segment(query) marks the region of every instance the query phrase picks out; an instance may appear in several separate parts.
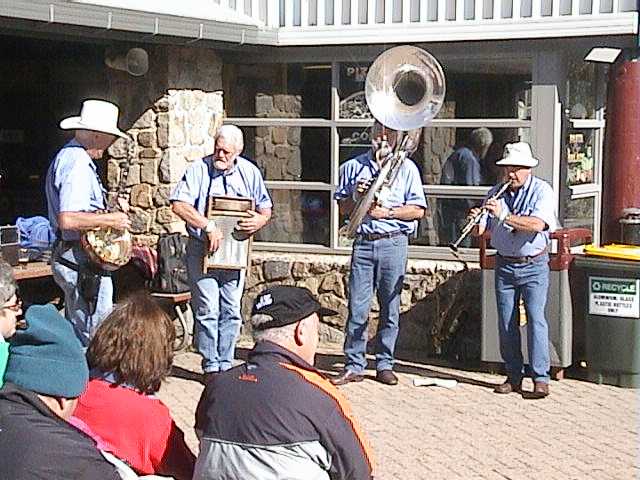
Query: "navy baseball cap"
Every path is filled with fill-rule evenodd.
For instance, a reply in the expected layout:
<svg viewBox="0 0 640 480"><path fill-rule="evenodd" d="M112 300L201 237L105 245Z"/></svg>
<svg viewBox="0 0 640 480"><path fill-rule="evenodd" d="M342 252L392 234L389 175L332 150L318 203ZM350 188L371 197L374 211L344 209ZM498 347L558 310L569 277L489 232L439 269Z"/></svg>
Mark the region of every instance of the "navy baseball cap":
<svg viewBox="0 0 640 480"><path fill-rule="evenodd" d="M253 328L257 330L263 330L271 328L281 327L295 323L315 313L321 316L331 316L339 314L334 310L322 307L310 291L306 288L280 285L266 289L259 294L254 303L252 311L252 315L260 314L270 316L272 320L261 323Z"/></svg>

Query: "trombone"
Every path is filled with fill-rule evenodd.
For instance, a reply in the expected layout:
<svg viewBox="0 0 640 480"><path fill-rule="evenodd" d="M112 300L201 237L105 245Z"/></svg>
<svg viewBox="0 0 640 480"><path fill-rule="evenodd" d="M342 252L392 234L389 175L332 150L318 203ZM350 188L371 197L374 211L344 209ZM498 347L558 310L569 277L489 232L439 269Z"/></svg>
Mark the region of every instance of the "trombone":
<svg viewBox="0 0 640 480"><path fill-rule="evenodd" d="M469 234L478 223L487 210L487 209L484 205L476 214L469 219L467 223L463 228L460 235L456 241L449 244L449 248L454 252L454 254L458 252L459 245ZM491 200L495 200L501 197L511 185L511 181L506 181L494 195L487 199L487 201Z"/></svg>

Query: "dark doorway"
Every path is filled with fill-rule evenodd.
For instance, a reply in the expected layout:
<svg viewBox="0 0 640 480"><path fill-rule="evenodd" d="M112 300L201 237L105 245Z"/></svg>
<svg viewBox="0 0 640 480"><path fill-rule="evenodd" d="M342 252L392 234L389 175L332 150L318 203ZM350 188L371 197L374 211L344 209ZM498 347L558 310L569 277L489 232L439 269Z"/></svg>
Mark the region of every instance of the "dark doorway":
<svg viewBox="0 0 640 480"><path fill-rule="evenodd" d="M70 135L61 130L57 126L62 118L77 114L82 100L86 98L103 98L108 87L103 66L104 47L94 44L47 39L9 36L0 36L0 175L0 224L13 224L18 216L27 217L35 215L46 215L46 202L44 194L44 181L47 168L52 157Z"/></svg>

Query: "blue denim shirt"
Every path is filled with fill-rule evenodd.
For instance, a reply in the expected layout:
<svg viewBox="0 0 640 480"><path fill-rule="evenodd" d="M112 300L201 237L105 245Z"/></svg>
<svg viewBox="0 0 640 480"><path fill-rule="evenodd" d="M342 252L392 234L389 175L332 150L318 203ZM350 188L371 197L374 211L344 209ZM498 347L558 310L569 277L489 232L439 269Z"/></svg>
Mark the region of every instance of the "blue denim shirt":
<svg viewBox="0 0 640 480"><path fill-rule="evenodd" d="M238 156L235 161L235 165L229 170L224 171L216 169L213 164L213 156L211 155L194 162L185 172L181 180L176 186L170 197L170 201L180 201L193 205L200 214L204 215L207 207L207 195L214 196L228 196L253 198L257 209L267 209L272 208L272 201L269 195L260 170L248 160ZM203 240L201 229L195 228L187 224L187 230L192 237Z"/></svg>
<svg viewBox="0 0 640 480"><path fill-rule="evenodd" d="M558 226L555 210L555 201L552 188L547 182L530 174L524 185L515 192L508 190L500 199L502 208L506 208L509 213L521 216L534 216L545 222L547 228L541 232L529 232L518 230L498 222L495 218L485 215L480 223L491 230L491 246L504 256L511 256L515 257L536 255L549 245L549 233L556 230ZM491 197L500 187L496 186L489 191L487 198Z"/></svg>
<svg viewBox="0 0 640 480"><path fill-rule="evenodd" d="M72 139L59 151L51 163L47 173L45 187L48 206L48 218L54 233L58 230L58 216L60 212L91 212L106 209L105 198L106 192L98 176L95 164L86 151L76 140ZM78 240L81 234L76 231L62 230L62 240Z"/></svg>
<svg viewBox="0 0 640 480"><path fill-rule="evenodd" d="M441 184L450 185L480 185L482 181L481 168L480 160L476 156L472 150L467 147L461 147L448 157L443 168L441 180Z"/></svg>
<svg viewBox="0 0 640 480"><path fill-rule="evenodd" d="M409 160L404 161L395 180L390 188L391 194L384 206L388 208L406 205L417 205L426 209L427 205L419 172L414 162ZM340 168L340 174L339 184L334 195L335 200L341 200L352 196L355 189L360 181L367 180L376 175L379 170L378 164L373 160L372 151L369 151L353 158L344 163ZM394 232L400 230L407 234L415 232L417 221L405 221L397 219L384 219L378 220L366 215L357 232L361 234Z"/></svg>

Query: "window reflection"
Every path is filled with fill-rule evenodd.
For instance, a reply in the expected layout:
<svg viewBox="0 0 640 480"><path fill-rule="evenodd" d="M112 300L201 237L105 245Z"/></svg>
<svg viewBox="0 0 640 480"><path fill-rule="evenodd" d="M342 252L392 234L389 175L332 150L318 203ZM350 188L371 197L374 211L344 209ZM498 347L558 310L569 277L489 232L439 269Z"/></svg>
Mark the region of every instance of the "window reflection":
<svg viewBox="0 0 640 480"><path fill-rule="evenodd" d="M257 233L255 239L259 241L301 244L316 244L329 246L330 233L330 206L331 196L329 191L311 191L270 189L270 194L274 203L272 219L264 228Z"/></svg>
<svg viewBox="0 0 640 480"><path fill-rule="evenodd" d="M328 128L307 128L291 126L262 126L258 127L241 127L244 135L245 147L242 155L252 160L261 170L266 180L303 181L315 181L328 182L330 178L330 132Z"/></svg>
<svg viewBox="0 0 640 480"><path fill-rule="evenodd" d="M566 149L567 169L567 183L570 185L576 185L590 183L594 183L594 148L595 132L592 130L571 130L568 136Z"/></svg>
<svg viewBox="0 0 640 480"><path fill-rule="evenodd" d="M583 197L585 198L572 199L568 199L565 206L565 211L564 228L587 228L594 232L594 213L595 197Z"/></svg>

